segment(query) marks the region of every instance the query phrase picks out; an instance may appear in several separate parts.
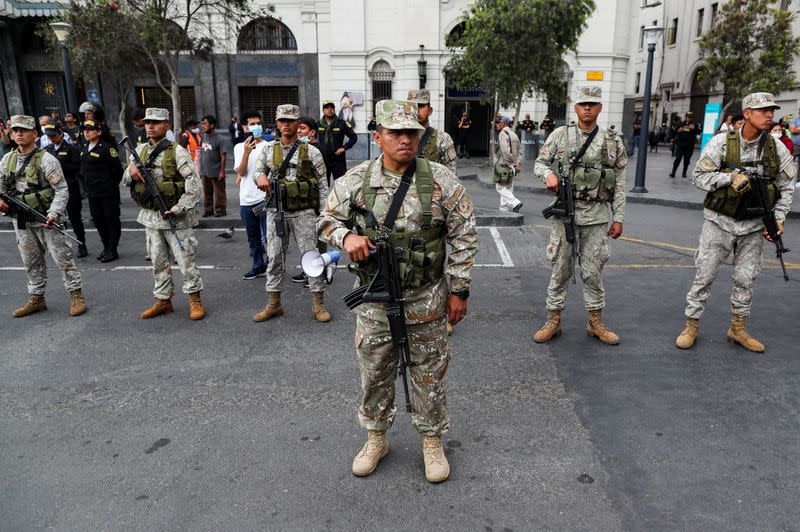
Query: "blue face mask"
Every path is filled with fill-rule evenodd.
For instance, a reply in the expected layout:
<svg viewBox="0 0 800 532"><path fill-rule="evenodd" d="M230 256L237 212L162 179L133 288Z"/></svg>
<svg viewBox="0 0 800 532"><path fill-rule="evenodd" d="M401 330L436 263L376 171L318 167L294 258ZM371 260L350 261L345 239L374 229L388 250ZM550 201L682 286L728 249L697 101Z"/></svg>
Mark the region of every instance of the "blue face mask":
<svg viewBox="0 0 800 532"><path fill-rule="evenodd" d="M262 133L263 129L261 125L251 125L253 126L249 126L249 130L253 135L253 137L257 139L261 138Z"/></svg>

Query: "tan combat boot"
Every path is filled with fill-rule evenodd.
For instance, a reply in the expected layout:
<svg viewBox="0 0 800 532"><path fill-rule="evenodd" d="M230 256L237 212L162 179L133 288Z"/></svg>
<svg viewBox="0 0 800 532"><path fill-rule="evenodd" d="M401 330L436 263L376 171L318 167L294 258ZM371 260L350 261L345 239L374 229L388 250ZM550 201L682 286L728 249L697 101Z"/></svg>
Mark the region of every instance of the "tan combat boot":
<svg viewBox="0 0 800 532"><path fill-rule="evenodd" d="M451 323L447 322L446 324L446 328L448 336L452 335L453 330L453 326Z"/></svg>
<svg viewBox="0 0 800 532"><path fill-rule="evenodd" d="M160 315L170 313L174 310L170 299L155 299L154 304L143 312L140 315L142 319L148 319L156 317Z"/></svg>
<svg viewBox="0 0 800 532"><path fill-rule="evenodd" d="M597 337L602 342L609 345L617 345L621 342L619 336L609 329L606 326L602 321L601 314L601 310L589 311L589 320L587 324L587 333L591 336Z"/></svg>
<svg viewBox="0 0 800 532"><path fill-rule="evenodd" d="M269 298L266 307L262 310L254 315L252 319L256 322L262 322L268 320L273 317L283 315L283 309L280 300L280 292L268 292Z"/></svg>
<svg viewBox="0 0 800 532"><path fill-rule="evenodd" d="M27 302L23 306L16 309L12 312L14 317L23 317L33 313L39 312L47 309L45 299L43 295L36 294L32 294Z"/></svg>
<svg viewBox="0 0 800 532"><path fill-rule="evenodd" d="M733 313L731 324L727 332L727 340L733 343L737 343L746 349L754 352L761 353L765 351L765 346L750 335L745 328L747 321L747 317L737 315Z"/></svg>
<svg viewBox="0 0 800 532"><path fill-rule="evenodd" d="M687 317L684 329L682 331L676 340L676 346L682 349L688 349L693 346L699 334L699 319L691 318Z"/></svg>
<svg viewBox="0 0 800 532"><path fill-rule="evenodd" d="M560 310L549 310L546 322L541 329L538 330L533 337L533 340L537 343L544 343L549 342L552 338L561 334L560 319Z"/></svg>
<svg viewBox="0 0 800 532"><path fill-rule="evenodd" d="M440 436L433 436L423 435L423 450L426 478L429 482L436 483L444 481L449 477L450 469L449 464L445 455Z"/></svg>
<svg viewBox="0 0 800 532"><path fill-rule="evenodd" d="M389 453L389 448L386 436L386 431L368 430L368 438L362 449L356 456L353 461L352 468L352 473L357 476L367 476L374 472L380 460Z"/></svg>
<svg viewBox="0 0 800 532"><path fill-rule="evenodd" d="M71 316L78 316L84 314L86 311L86 306L84 297L82 293L81 288L73 291L69 292L70 306L69 312Z"/></svg>
<svg viewBox="0 0 800 532"><path fill-rule="evenodd" d="M331 315L324 305L324 292L312 292L312 311L317 321L322 322L329 322L331 319Z"/></svg>
<svg viewBox="0 0 800 532"><path fill-rule="evenodd" d="M204 318L206 313L205 309L202 303L199 290L198 292L190 293L189 296L190 320L200 320Z"/></svg>

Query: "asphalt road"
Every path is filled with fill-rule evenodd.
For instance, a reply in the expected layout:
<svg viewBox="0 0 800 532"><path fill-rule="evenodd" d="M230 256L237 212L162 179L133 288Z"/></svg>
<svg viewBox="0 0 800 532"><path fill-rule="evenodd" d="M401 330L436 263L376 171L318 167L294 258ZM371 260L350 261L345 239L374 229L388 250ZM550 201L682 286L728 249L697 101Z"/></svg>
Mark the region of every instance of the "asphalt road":
<svg viewBox="0 0 800 532"><path fill-rule="evenodd" d="M796 458L800 449L800 373L796 355L800 261L790 263L792 282L784 283L774 263L767 262L758 282L750 331L768 345L766 355L754 355L726 342L730 267L725 267L714 288L696 349L683 353L672 344L682 326L684 297L693 276L692 257L703 213L641 204L628 206L625 240L615 242L605 278L607 294L606 322L622 336L621 346L606 347L585 334L580 285L571 288L562 337L548 345L535 345L530 338L545 316L543 302L549 271L543 252L548 227L539 214L546 197L522 194L526 226L480 230L481 247L467 320L456 327L447 387L452 429L445 439L453 474L447 482L434 486L424 480L420 440L402 411L390 435L391 452L371 478L354 478L348 468L364 437L355 416L359 387L352 338L354 320L340 300L351 284L347 272L339 271L328 297L335 321L321 325L311 319L309 295L298 285L285 286L285 317L256 325L249 317L265 303L263 280L240 280L248 265L246 240L239 231L231 243L215 237L217 231L199 231L208 318L189 323L186 296L177 295L175 314L143 322L137 314L151 303L152 277L144 260L143 232L125 231L119 261L105 266L90 258L82 261L89 313L72 319L57 271L51 270L47 312L17 320L6 316L26 298L24 272L11 233L0 231L0 321L4 346L0 359L0 529L114 529L425 530L652 529L713 530L798 529L800 484ZM478 205L494 206L497 194L474 183L468 186ZM786 246L800 251L800 237L789 224Z"/></svg>

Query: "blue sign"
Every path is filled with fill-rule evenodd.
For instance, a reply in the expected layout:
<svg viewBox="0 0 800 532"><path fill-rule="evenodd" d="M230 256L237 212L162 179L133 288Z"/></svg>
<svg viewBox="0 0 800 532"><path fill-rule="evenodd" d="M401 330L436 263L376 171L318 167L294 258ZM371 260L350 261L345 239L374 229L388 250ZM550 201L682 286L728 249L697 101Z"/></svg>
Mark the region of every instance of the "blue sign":
<svg viewBox="0 0 800 532"><path fill-rule="evenodd" d="M99 93L98 90L94 89L91 89L87 90L87 100L96 103L100 103Z"/></svg>
<svg viewBox="0 0 800 532"><path fill-rule="evenodd" d="M701 139L701 153L706 144L713 136L719 124L722 107L722 103L708 103L705 108L705 114L703 122L703 127Z"/></svg>

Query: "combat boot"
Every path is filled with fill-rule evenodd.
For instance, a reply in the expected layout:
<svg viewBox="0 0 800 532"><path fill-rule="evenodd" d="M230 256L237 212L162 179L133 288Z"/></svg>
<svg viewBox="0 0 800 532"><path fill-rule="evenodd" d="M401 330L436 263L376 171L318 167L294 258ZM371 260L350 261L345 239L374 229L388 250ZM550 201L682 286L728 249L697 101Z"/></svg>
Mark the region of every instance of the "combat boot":
<svg viewBox="0 0 800 532"><path fill-rule="evenodd" d="M27 302L23 306L16 309L12 312L14 317L23 317L33 313L39 312L47 309L45 299L43 295L36 294L32 294Z"/></svg>
<svg viewBox="0 0 800 532"><path fill-rule="evenodd" d="M453 331L453 326L451 323L447 322L446 324L446 328L448 336L452 335Z"/></svg>
<svg viewBox="0 0 800 532"><path fill-rule="evenodd" d="M546 322L542 328L537 331L533 337L533 340L537 343L544 343L549 342L552 338L561 334L560 319L560 315L561 311L557 310L549 310Z"/></svg>
<svg viewBox="0 0 800 532"><path fill-rule="evenodd" d="M155 299L154 304L140 315L142 319L148 319L156 317L160 315L170 313L174 310L170 299Z"/></svg>
<svg viewBox="0 0 800 532"><path fill-rule="evenodd" d="M746 349L754 352L761 353L765 351L765 346L749 334L745 328L747 321L747 317L737 315L733 313L731 324L727 332L727 340L733 343L737 343Z"/></svg>
<svg viewBox="0 0 800 532"><path fill-rule="evenodd" d="M429 482L434 483L442 482L449 477L450 469L449 464L445 455L440 436L433 436L423 435L423 452L426 478Z"/></svg>
<svg viewBox="0 0 800 532"><path fill-rule="evenodd" d="M324 292L312 292L312 310L318 322L329 322L331 319L331 315L324 305Z"/></svg>
<svg viewBox="0 0 800 532"><path fill-rule="evenodd" d="M200 320L204 318L206 313L205 309L202 303L199 290L198 292L190 293L189 296L190 318L192 320Z"/></svg>
<svg viewBox="0 0 800 532"><path fill-rule="evenodd" d="M687 317L684 329L682 331L676 340L676 346L682 349L688 349L693 346L699 334L699 319Z"/></svg>
<svg viewBox="0 0 800 532"><path fill-rule="evenodd" d="M356 456L353 461L352 468L352 473L357 476L367 476L374 472L380 460L388 454L389 450L388 441L386 437L386 431L372 430L368 430L368 438L362 449Z"/></svg>
<svg viewBox="0 0 800 532"><path fill-rule="evenodd" d="M277 316L282 316L284 312L280 300L280 292L268 292L269 297L267 305L263 310L255 314L252 319L256 322L262 322Z"/></svg>
<svg viewBox="0 0 800 532"><path fill-rule="evenodd" d="M604 343L610 345L617 345L621 342L619 336L609 329L606 326L602 321L601 316L602 311L598 309L598 310L589 311L589 320L587 323L587 332L590 336L594 336Z"/></svg>
<svg viewBox="0 0 800 532"><path fill-rule="evenodd" d="M78 316L84 314L86 311L86 306L84 297L81 288L73 291L69 292L70 306L69 312L71 316Z"/></svg>

